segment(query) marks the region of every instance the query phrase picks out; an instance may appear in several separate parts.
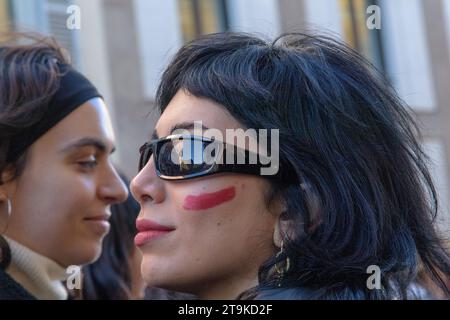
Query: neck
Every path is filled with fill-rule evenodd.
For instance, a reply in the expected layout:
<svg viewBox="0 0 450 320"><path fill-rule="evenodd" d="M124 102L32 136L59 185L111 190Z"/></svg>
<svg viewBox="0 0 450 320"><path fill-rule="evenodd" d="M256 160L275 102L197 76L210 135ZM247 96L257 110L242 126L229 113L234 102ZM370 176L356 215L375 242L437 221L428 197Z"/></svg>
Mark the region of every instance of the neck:
<svg viewBox="0 0 450 320"><path fill-rule="evenodd" d="M195 293L200 299L211 300L230 300L235 299L243 292L249 289L258 285L257 273L256 275L241 277L237 277L233 279L224 279L214 282L210 282L202 288Z"/></svg>
<svg viewBox="0 0 450 320"><path fill-rule="evenodd" d="M9 275L38 299L54 299L62 300L67 299L68 294L62 282L66 277L66 273L64 268L52 260L35 252L10 238L5 237L10 247L12 258L10 266L5 270Z"/></svg>

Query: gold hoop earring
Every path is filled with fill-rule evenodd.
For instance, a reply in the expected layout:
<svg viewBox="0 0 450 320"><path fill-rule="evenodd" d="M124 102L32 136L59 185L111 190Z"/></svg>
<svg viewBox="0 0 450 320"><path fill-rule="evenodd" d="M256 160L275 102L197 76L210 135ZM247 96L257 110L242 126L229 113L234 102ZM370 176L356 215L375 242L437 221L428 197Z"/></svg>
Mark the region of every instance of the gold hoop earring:
<svg viewBox="0 0 450 320"><path fill-rule="evenodd" d="M284 275L289 271L290 267L290 261L289 257L285 257L287 258L283 261L285 262L276 262L274 266L278 276L278 285L280 288ZM282 239L281 244L281 246L280 250L276 255L276 259L277 259L283 254L284 248L284 242ZM278 265L283 264L280 266Z"/></svg>

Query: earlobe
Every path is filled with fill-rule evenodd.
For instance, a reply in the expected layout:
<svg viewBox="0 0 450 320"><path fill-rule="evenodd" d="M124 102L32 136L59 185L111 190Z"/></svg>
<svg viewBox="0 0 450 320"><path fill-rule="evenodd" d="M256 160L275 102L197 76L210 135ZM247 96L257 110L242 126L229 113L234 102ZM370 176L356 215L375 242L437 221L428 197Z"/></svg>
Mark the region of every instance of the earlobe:
<svg viewBox="0 0 450 320"><path fill-rule="evenodd" d="M282 247L283 240L284 240L286 236L286 232L288 231L289 225L288 227L289 223L290 222L283 220L282 216L284 215L284 210L283 212L277 220L274 227L273 240L274 245L278 248Z"/></svg>
<svg viewBox="0 0 450 320"><path fill-rule="evenodd" d="M271 213L277 216L274 227L273 238L273 243L277 248L281 248L281 244L283 237L282 232L283 226L280 225L284 222L282 220L285 215L286 211L286 204L284 199L279 195L278 196L278 197L271 202L269 209Z"/></svg>
<svg viewBox="0 0 450 320"><path fill-rule="evenodd" d="M274 245L278 248L281 248L281 237L282 239L280 232L280 222L278 218L275 224L273 237L273 241Z"/></svg>

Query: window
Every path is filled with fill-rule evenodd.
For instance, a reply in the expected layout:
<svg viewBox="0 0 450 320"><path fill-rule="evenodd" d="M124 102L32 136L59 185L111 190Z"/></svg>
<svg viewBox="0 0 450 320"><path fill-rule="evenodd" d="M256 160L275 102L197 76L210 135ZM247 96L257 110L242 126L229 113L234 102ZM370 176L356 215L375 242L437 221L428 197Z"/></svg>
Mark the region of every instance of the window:
<svg viewBox="0 0 450 320"><path fill-rule="evenodd" d="M345 41L371 61L376 66L381 70L385 70L385 65L381 35L381 30L373 29L371 30L367 28L366 23L368 16L366 12L367 8L372 5L378 5L378 1L374 0L339 0L339 3L343 28L343 36Z"/></svg>
<svg viewBox="0 0 450 320"><path fill-rule="evenodd" d="M69 51L73 63L75 67L79 67L80 63L78 39L78 30L69 30L66 26L66 21L69 15L66 11L68 7L73 3L73 0L9 0L12 14L11 15L14 24L21 28L17 31L34 31L55 37L61 45Z"/></svg>
<svg viewBox="0 0 450 320"><path fill-rule="evenodd" d="M194 39L204 34L225 31L228 29L228 24L227 5L226 0L178 0L178 6L181 25L181 29L183 40L186 42Z"/></svg>
<svg viewBox="0 0 450 320"><path fill-rule="evenodd" d="M5 31L9 31L10 25L11 24L10 17L11 16L9 3L8 2L7 0L0 0L0 32Z"/></svg>
<svg viewBox="0 0 450 320"><path fill-rule="evenodd" d="M69 0L46 0L44 8L47 14L47 20L45 32L55 37L62 46L69 51L74 67L80 67L79 46L77 34L78 34L78 30L71 30L66 27L66 21L69 15L66 11L73 1Z"/></svg>
<svg viewBox="0 0 450 320"><path fill-rule="evenodd" d="M417 112L436 112L436 103L429 51L427 43L427 33L423 11L424 2L419 0L305 0L306 6L306 23L320 29L325 28L339 35L342 39L364 55L376 66L385 72L403 100ZM369 5L379 5L381 17L381 29L367 29L366 22L370 15L366 13Z"/></svg>

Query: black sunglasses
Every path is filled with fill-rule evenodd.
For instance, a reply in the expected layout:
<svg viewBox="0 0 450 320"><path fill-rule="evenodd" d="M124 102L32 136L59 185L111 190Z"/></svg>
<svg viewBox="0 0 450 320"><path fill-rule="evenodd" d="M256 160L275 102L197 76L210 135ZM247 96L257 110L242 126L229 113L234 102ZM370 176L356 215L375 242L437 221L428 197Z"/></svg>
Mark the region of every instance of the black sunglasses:
<svg viewBox="0 0 450 320"><path fill-rule="evenodd" d="M261 169L268 166L261 163L261 156L257 154L230 144L220 141L201 136L189 135L172 135L159 139L154 140L146 143L140 147L139 172L143 169L150 159L153 154L157 177L167 180L183 180L225 172L234 173L241 173L261 176ZM232 153L233 157L231 165L224 157L229 150L233 149ZM264 175L264 177L271 178L278 177L278 173L274 175ZM250 162L257 162L253 164Z"/></svg>

